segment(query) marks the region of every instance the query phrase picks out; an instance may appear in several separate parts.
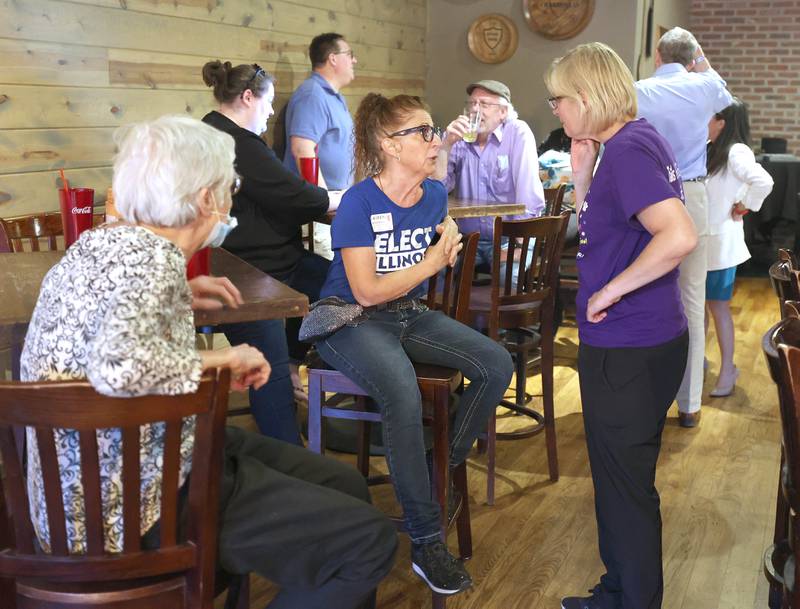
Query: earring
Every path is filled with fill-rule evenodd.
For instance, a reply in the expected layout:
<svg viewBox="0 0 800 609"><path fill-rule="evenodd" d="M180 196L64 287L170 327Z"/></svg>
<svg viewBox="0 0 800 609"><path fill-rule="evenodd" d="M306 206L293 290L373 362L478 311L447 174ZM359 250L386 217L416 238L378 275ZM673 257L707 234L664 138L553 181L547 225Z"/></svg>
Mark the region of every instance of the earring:
<svg viewBox="0 0 800 609"><path fill-rule="evenodd" d="M395 157L397 161L398 160L399 162L400 158L400 154L398 152Z"/></svg>

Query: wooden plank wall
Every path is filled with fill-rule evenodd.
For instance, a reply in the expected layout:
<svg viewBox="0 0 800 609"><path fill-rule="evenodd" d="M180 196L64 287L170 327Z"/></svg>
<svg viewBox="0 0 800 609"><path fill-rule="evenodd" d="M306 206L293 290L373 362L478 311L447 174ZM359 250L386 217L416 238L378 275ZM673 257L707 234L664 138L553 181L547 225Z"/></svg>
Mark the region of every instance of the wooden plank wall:
<svg viewBox="0 0 800 609"><path fill-rule="evenodd" d="M73 185L96 188L98 202L111 182L112 134L116 126L169 113L185 113L199 118L216 106L209 90L201 81L201 65L213 58L239 63L256 62L277 77L276 108L283 107L294 88L310 73L306 47L315 34L333 30L346 36L357 55L356 80L343 91L353 113L360 99L369 92L425 94L426 0L129 0L0 0L0 217L57 209L56 170L63 167Z"/></svg>

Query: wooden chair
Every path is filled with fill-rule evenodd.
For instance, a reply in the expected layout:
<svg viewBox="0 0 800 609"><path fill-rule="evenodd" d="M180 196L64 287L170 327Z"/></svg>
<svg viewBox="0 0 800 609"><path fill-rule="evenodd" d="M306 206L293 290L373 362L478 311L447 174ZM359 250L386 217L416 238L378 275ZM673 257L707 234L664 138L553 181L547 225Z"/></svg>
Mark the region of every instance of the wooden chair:
<svg viewBox="0 0 800 609"><path fill-rule="evenodd" d="M800 607L800 588L796 584L800 579L797 569L800 564L800 495L795 481L800 480L800 319L797 312L798 303L787 303L787 317L767 331L762 341L762 346L771 375L777 386L781 419L783 464L780 474L780 490L786 506L781 534L782 538L774 541L764 554L764 572L770 584L769 606L773 608L784 607Z"/></svg>
<svg viewBox="0 0 800 609"><path fill-rule="evenodd" d="M779 301L779 305L781 314L781 318L785 318L784 305L785 301L796 301L800 300L800 270L793 252L787 249L780 249L778 253L778 260L770 266L769 271L770 281L774 291Z"/></svg>
<svg viewBox="0 0 800 609"><path fill-rule="evenodd" d="M15 599L20 609L73 609L77 608L142 609L156 607L212 609L217 535L217 509L230 371L206 373L195 395L112 398L99 394L86 382L0 383L0 443L5 471L3 485L8 502L7 539L11 543L0 552L0 577L15 579ZM161 489L160 548L153 550L142 549L140 531L140 425L165 422L165 442ZM105 552L100 472L96 429L122 428L124 548L120 553ZM58 459L52 429L65 428L77 430L81 452L80 475L84 490L86 522L86 554L71 553L68 545ZM26 473L14 436L14 429L34 427L41 461L51 552L46 552L39 546L30 517ZM184 539L178 538L180 445L182 421L189 416L197 417L191 474L188 484L188 522Z"/></svg>
<svg viewBox="0 0 800 609"><path fill-rule="evenodd" d="M11 252L34 251L54 251L59 249L58 237L63 236L63 230L60 212L47 212L4 218L0 219L0 223L5 238L7 251ZM94 213L93 223L96 227L104 221L104 213Z"/></svg>
<svg viewBox="0 0 800 609"><path fill-rule="evenodd" d="M566 188L564 184L561 184L554 188L544 188L544 195L545 202L544 215L546 216L559 216L562 212L563 204L563 200Z"/></svg>
<svg viewBox="0 0 800 609"><path fill-rule="evenodd" d="M359 420L357 464L359 471L373 484L390 481L388 476L369 477L370 425L381 421L381 414L370 407L369 396L361 387L336 370L314 365L308 367L309 395L308 449L318 453L324 453L324 418ZM461 373L453 369L432 365L414 364L423 403L423 422L433 429L433 492L440 507L442 519L442 540L446 541L446 531L448 527L449 428L451 395L461 387L463 381ZM471 279L474 273L475 257L479 237L478 233L471 233L464 238L464 244L457 270L448 267L441 292L437 289L438 277L434 276L429 281L427 303L429 307L439 309L462 323L468 318ZM461 494L462 503L454 518L457 529L460 557L465 560L471 557L472 551L466 468L464 463L453 471L455 486ZM326 401L325 393L355 396L355 406L351 408L335 405L336 399ZM433 608L444 608L446 597L433 593ZM402 518L393 518L397 526L402 530Z"/></svg>
<svg viewBox="0 0 800 609"><path fill-rule="evenodd" d="M500 434L496 433L496 416L492 416L488 429L487 501L492 506L494 497L496 439L521 439L545 431L549 473L551 481L558 481L558 468L553 395L554 305L558 282L558 271L569 214L565 212L558 216L504 222L500 217L495 219L493 262L491 285L473 288L470 310L470 325L487 331L490 337L501 342L514 355L516 371L516 398L514 402L502 401L501 405L534 420L536 425L528 429ZM533 363L540 363L542 375L543 414L526 406L527 398L525 390L528 366ZM507 237L509 245L505 273L501 276L501 240ZM530 330L532 326L538 326L538 333ZM532 361L531 357L535 352L539 357Z"/></svg>

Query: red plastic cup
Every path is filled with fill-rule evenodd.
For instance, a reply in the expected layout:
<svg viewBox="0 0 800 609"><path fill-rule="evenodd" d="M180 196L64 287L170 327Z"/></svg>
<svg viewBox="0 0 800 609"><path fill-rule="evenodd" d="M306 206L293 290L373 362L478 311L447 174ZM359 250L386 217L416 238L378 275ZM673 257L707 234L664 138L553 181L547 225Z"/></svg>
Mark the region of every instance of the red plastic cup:
<svg viewBox="0 0 800 609"><path fill-rule="evenodd" d="M315 185L318 185L319 164L319 157L302 157L299 159L300 165L300 171L303 178L307 181Z"/></svg>
<svg viewBox="0 0 800 609"><path fill-rule="evenodd" d="M210 248L206 247L199 250L191 257L187 264L187 279L190 280L198 276L205 275L210 275Z"/></svg>
<svg viewBox="0 0 800 609"><path fill-rule="evenodd" d="M94 190L89 188L73 188L67 189L62 188L58 190L65 244L67 248L75 242L83 231L90 229L93 225L94 201Z"/></svg>

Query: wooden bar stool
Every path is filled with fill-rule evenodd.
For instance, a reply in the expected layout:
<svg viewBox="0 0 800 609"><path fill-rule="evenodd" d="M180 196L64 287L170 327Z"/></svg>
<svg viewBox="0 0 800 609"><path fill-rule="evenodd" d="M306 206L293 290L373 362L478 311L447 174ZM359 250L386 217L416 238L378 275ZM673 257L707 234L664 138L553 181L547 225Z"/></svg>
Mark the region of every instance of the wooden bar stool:
<svg viewBox="0 0 800 609"><path fill-rule="evenodd" d="M491 417L487 434L487 501L491 506L494 501L496 439L521 439L537 434L544 430L550 480L558 481L558 466L553 395L554 305L558 282L558 271L569 214L565 212L560 215L505 222L500 218L495 218L493 260L491 285L474 287L470 307L470 325L487 332L490 337L504 345L513 355L516 371L516 396L513 402L504 399L500 405L533 420L533 425L523 430L501 433L496 432L496 415ZM527 406L526 384L529 366L538 365L542 374L542 413ZM502 241L508 239L505 273L501 274ZM530 329L538 325L538 332Z"/></svg>

